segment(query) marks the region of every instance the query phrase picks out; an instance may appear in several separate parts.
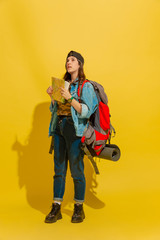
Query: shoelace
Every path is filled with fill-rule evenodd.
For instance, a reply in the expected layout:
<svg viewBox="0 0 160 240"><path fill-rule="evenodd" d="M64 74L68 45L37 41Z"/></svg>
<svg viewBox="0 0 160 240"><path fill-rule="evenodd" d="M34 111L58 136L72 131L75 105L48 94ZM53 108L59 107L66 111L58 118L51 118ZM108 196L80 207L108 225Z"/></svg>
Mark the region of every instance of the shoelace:
<svg viewBox="0 0 160 240"><path fill-rule="evenodd" d="M75 205L74 208L74 214L76 215L80 215L80 214L82 210L82 206L79 206Z"/></svg>
<svg viewBox="0 0 160 240"><path fill-rule="evenodd" d="M54 204L51 206L52 208L50 212L50 214L54 215L57 211L59 207L59 205L55 204Z"/></svg>

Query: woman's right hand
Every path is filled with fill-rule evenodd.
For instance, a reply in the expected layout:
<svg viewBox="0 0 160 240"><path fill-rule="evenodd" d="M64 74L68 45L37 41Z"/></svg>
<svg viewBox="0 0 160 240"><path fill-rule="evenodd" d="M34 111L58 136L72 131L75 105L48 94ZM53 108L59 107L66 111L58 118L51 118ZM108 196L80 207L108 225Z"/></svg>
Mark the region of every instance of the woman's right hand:
<svg viewBox="0 0 160 240"><path fill-rule="evenodd" d="M53 104L54 106L54 100L52 96L53 96L53 88L54 87L50 86L49 87L46 92L47 92L50 97Z"/></svg>
<svg viewBox="0 0 160 240"><path fill-rule="evenodd" d="M50 97L52 98L53 92L53 87L51 86L49 86L46 92L47 92Z"/></svg>

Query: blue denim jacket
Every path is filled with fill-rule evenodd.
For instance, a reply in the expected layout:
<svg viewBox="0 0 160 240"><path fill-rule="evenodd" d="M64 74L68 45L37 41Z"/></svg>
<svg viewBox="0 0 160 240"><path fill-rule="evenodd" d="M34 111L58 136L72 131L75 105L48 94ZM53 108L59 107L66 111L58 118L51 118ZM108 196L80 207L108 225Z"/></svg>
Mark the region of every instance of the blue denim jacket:
<svg viewBox="0 0 160 240"><path fill-rule="evenodd" d="M81 102L82 110L80 115L71 105L71 111L72 117L74 124L76 132L76 135L82 137L86 126L88 126L88 120L89 118L97 108L98 106L98 100L95 92L93 87L91 83L87 82L86 82L83 87L81 95ZM51 101L50 110L52 114L52 115L49 128L49 136L52 136L56 127L57 121L57 103L55 100L54 106L52 102ZM77 95L78 87L78 78L76 78L74 82L71 84L71 88L70 92L74 99L78 101L78 93Z"/></svg>

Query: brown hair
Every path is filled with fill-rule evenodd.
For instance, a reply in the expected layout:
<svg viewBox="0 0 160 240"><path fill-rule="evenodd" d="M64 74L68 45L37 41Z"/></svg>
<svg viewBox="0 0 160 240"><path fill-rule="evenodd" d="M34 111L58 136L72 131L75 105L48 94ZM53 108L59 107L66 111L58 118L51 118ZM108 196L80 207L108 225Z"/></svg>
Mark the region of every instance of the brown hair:
<svg viewBox="0 0 160 240"><path fill-rule="evenodd" d="M85 79L86 81L86 77L84 73L83 66L82 62L77 59L78 62L80 66L78 72L79 84L82 84ZM71 74L66 71L66 73L64 75L63 79L69 82L71 79ZM65 66L66 68L66 63Z"/></svg>

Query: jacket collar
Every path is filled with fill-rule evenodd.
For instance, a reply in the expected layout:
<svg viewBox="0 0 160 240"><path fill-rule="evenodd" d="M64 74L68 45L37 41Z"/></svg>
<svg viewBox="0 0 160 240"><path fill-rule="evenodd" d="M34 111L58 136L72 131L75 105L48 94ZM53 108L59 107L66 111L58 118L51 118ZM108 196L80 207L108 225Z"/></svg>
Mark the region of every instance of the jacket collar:
<svg viewBox="0 0 160 240"><path fill-rule="evenodd" d="M75 85L76 85L78 81L79 78L78 77L71 83Z"/></svg>

